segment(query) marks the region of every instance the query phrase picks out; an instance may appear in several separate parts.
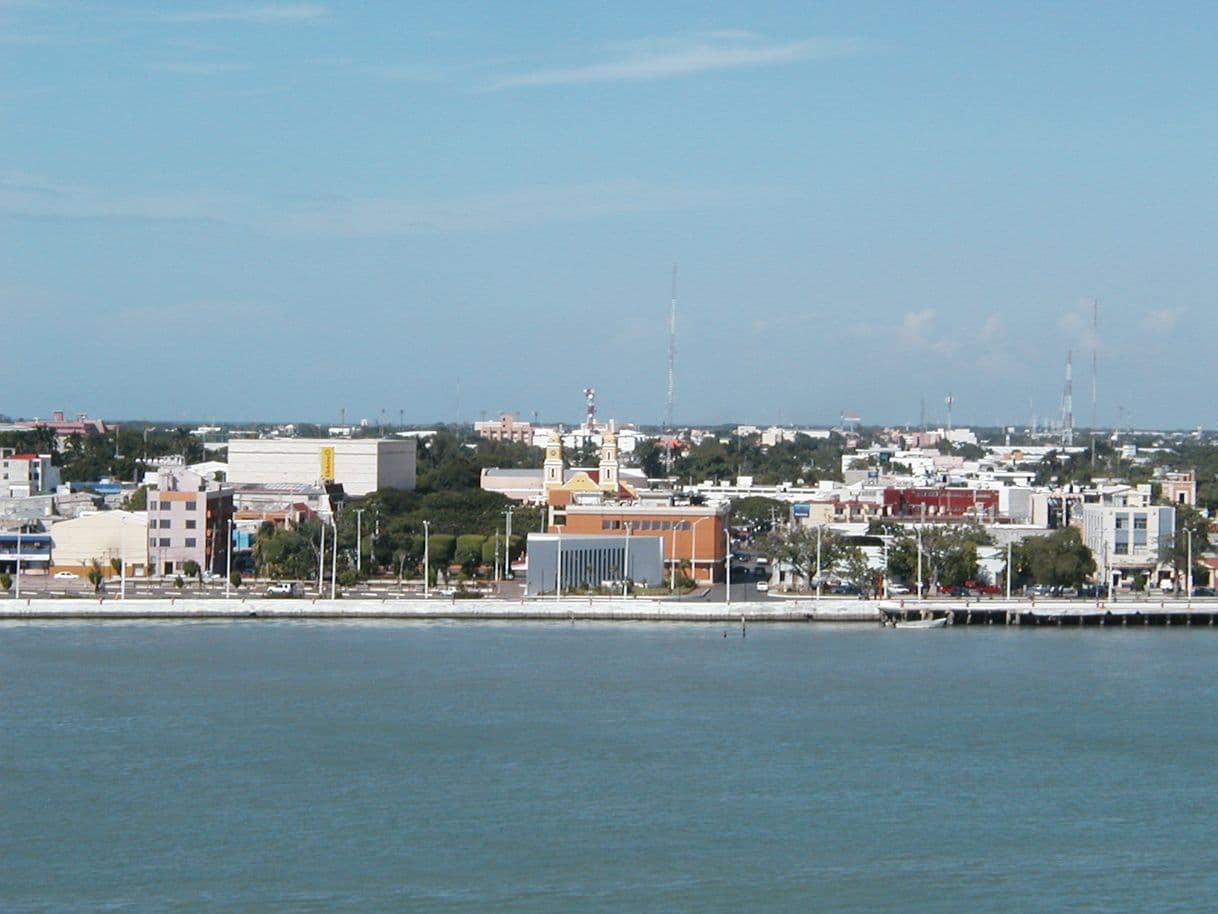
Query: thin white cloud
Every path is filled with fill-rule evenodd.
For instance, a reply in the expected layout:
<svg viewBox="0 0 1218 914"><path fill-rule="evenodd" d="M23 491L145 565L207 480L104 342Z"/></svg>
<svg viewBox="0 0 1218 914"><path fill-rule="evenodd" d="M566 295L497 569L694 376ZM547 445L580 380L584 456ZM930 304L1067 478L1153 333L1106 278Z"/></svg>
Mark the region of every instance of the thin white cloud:
<svg viewBox="0 0 1218 914"><path fill-rule="evenodd" d="M0 179L0 216L41 219L216 223L273 233L348 238L497 230L612 217L641 212L660 212L728 205L742 198L740 194L694 188L661 187L632 181L546 187L444 200L412 200L389 197L369 198L337 197L273 201L223 194L193 193L155 194L124 194L63 185L21 175Z"/></svg>
<svg viewBox="0 0 1218 914"><path fill-rule="evenodd" d="M1083 298L1058 318L1058 328L1073 351L1090 351L1096 346L1098 341L1095 328L1093 300Z"/></svg>
<svg viewBox="0 0 1218 914"><path fill-rule="evenodd" d="M149 65L149 69L155 72L161 72L182 75L207 77L224 75L249 69L249 65L229 62L184 61L156 63Z"/></svg>
<svg viewBox="0 0 1218 914"><path fill-rule="evenodd" d="M654 80L719 70L793 63L810 60L851 55L861 50L863 44L855 39L829 38L813 38L784 42L765 41L745 32L702 33L689 40L645 39L618 46L619 55L617 59L571 67L541 69L501 76L491 82L488 88L496 90L589 83Z"/></svg>
<svg viewBox="0 0 1218 914"><path fill-rule="evenodd" d="M1175 330L1186 310L1180 306L1170 308L1152 309L1144 315L1141 322L1144 329L1149 332L1166 333Z"/></svg>
<svg viewBox="0 0 1218 914"><path fill-rule="evenodd" d="M319 4L265 4L233 6L209 9L199 9L166 14L161 18L165 21L185 23L208 23L229 22L259 24L278 24L314 21L328 15L326 7Z"/></svg>
<svg viewBox="0 0 1218 914"><path fill-rule="evenodd" d="M927 351L945 354L955 348L949 339L937 339L932 337L933 325L936 318L936 310L932 308L907 312L902 316L901 324L897 332L897 339L904 348L914 350Z"/></svg>

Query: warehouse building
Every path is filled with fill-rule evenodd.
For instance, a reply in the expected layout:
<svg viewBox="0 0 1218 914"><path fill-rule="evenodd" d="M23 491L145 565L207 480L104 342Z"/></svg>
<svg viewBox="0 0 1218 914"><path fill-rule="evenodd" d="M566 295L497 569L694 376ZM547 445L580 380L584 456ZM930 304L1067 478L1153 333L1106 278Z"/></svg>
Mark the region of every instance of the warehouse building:
<svg viewBox="0 0 1218 914"><path fill-rule="evenodd" d="M302 438L250 439L230 438L228 444L228 464L227 481L231 483L334 483L342 486L346 495L363 496L382 488L414 489L416 480L416 440L412 438L388 440L370 438L356 439L306 439Z"/></svg>

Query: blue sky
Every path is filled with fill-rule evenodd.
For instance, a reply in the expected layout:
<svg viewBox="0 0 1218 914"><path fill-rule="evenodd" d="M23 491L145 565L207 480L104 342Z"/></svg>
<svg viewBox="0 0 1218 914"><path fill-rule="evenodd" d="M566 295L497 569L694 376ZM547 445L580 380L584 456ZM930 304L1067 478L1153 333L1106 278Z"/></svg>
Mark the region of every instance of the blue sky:
<svg viewBox="0 0 1218 914"><path fill-rule="evenodd" d="M1213 62L1218 6L1211 3L402 3L80 2L0 0L0 305L5 316L5 414L31 416L61 408L117 418L319 420L400 415L415 424L508 412L577 421L584 387L597 387L601 416L652 424L664 417L671 266L679 263L677 422L828 422L851 410L868 423L917 423L923 399L929 421L942 420L949 390L955 423L1019 423L1059 413L1066 350L1074 350L1076 425L1091 423L1091 297L1100 299L1097 423L1215 427L1208 359L1218 333L1218 69Z"/></svg>

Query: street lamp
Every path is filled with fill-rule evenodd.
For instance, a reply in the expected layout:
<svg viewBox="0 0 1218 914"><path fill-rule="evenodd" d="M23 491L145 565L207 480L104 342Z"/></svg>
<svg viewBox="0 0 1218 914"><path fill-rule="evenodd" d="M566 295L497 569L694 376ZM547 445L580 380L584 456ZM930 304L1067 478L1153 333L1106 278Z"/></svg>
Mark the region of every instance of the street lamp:
<svg viewBox="0 0 1218 914"><path fill-rule="evenodd" d="M922 528L920 524L916 527L917 539L917 576L918 598L920 602L923 598L922 560Z"/></svg>
<svg viewBox="0 0 1218 914"><path fill-rule="evenodd" d="M226 570L225 585L225 599L230 598L231 594L232 562L233 540L233 520L230 515L227 522Z"/></svg>
<svg viewBox="0 0 1218 914"><path fill-rule="evenodd" d="M336 580L337 558L337 517L332 522L334 526L333 535L331 569L331 600L336 599Z"/></svg>
<svg viewBox="0 0 1218 914"><path fill-rule="evenodd" d="M362 515L366 509L358 508L353 510L357 517L357 572L362 571Z"/></svg>
<svg viewBox="0 0 1218 914"><path fill-rule="evenodd" d="M22 553L22 527L18 525L17 538L16 575L16 599L20 599L21 591L21 575Z"/></svg>
<svg viewBox="0 0 1218 914"><path fill-rule="evenodd" d="M629 578L629 559L630 535L632 526L631 522L627 521L624 523L625 531L625 543L623 559L623 596L624 600L628 596Z"/></svg>
<svg viewBox="0 0 1218 914"><path fill-rule="evenodd" d="M1188 540L1187 557L1186 596L1191 600L1193 585L1192 539L1192 532L1190 528L1186 526L1183 529L1187 536Z"/></svg>
<svg viewBox="0 0 1218 914"><path fill-rule="evenodd" d="M424 559L424 595L425 599L429 597L429 521L424 519L423 523L425 540Z"/></svg>
<svg viewBox="0 0 1218 914"><path fill-rule="evenodd" d="M822 536L823 524L817 524L817 531L816 573L816 599L819 600L822 594L822 569L821 565L822 557Z"/></svg>
<svg viewBox="0 0 1218 914"><path fill-rule="evenodd" d="M725 527L726 552L725 555L725 578L726 588L725 601L729 606L731 602L731 537L730 522Z"/></svg>

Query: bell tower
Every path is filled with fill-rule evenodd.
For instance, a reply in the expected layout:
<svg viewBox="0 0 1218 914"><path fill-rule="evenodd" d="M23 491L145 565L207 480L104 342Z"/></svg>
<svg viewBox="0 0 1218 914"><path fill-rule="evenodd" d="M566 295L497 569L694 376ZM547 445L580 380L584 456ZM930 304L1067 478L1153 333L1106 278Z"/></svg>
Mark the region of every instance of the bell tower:
<svg viewBox="0 0 1218 914"><path fill-rule="evenodd" d="M553 489L563 486L563 459L561 438L557 430L552 430L547 440L543 465L543 488L546 495Z"/></svg>
<svg viewBox="0 0 1218 914"><path fill-rule="evenodd" d="M618 450L615 432L610 428L603 433L599 467L599 486L604 493L616 496L619 486L619 474Z"/></svg>

